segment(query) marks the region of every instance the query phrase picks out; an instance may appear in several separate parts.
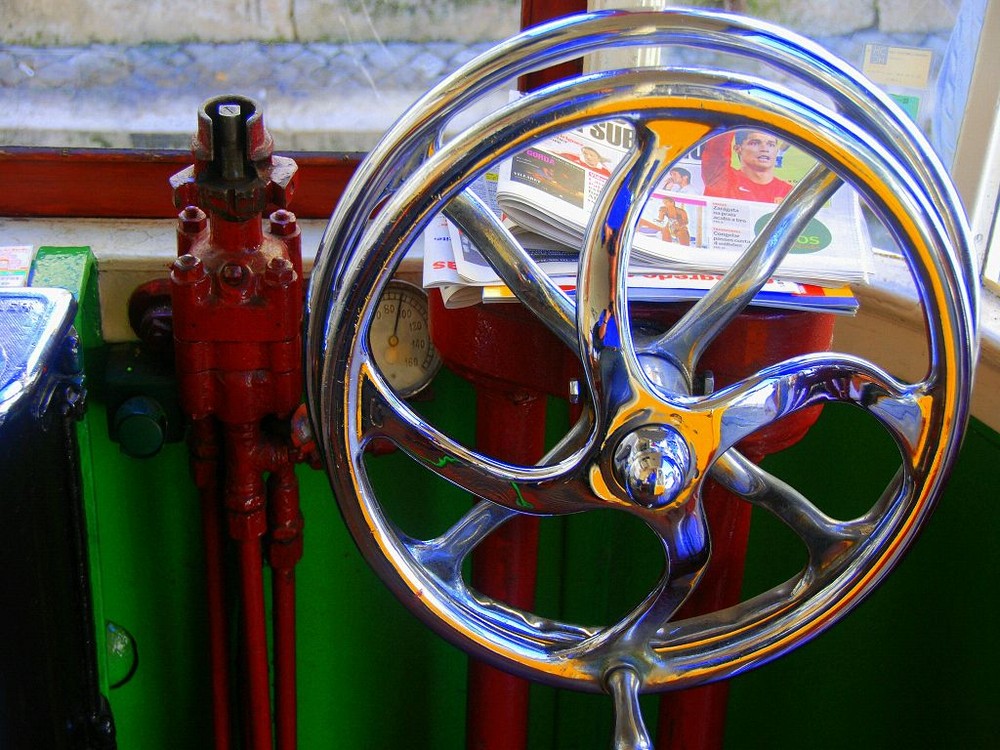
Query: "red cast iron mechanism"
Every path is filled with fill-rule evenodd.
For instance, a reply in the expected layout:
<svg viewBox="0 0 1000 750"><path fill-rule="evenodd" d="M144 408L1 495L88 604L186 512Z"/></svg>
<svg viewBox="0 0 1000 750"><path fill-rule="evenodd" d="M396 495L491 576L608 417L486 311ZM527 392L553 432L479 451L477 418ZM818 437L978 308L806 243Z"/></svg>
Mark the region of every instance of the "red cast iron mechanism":
<svg viewBox="0 0 1000 750"><path fill-rule="evenodd" d="M302 457L281 430L267 429L271 423L289 421L301 399L303 290L300 229L287 206L294 191L297 166L293 160L275 155L257 103L245 97L227 96L208 100L198 113L198 130L193 142L194 164L170 178L175 206L180 210L177 232L178 257L170 272L176 369L183 409L192 422L191 447L195 480L201 494L206 550L213 675L213 704L216 750L230 746L231 716L245 716L248 746L260 750L272 745L270 689L262 568L265 546L273 574L275 649L275 735L279 749L295 747L294 567L302 553L302 523L293 464ZM228 690L228 651L221 535L223 507L228 535L238 550L242 619L240 654L247 677L246 710L232 710ZM265 222L265 211L277 207Z"/></svg>
<svg viewBox="0 0 1000 750"><path fill-rule="evenodd" d="M301 330L303 292L300 232L294 215L286 209L294 191L297 164L291 159L272 155L273 143L255 102L242 97L221 97L205 103L199 113L198 132L193 144L195 164L171 177L175 206L181 209L178 226L178 257L171 272L175 340L182 398L193 419L215 414L223 422L249 422L271 414L289 414L298 406L301 392ZM272 213L266 233L261 220L266 207L274 205L280 208Z"/></svg>

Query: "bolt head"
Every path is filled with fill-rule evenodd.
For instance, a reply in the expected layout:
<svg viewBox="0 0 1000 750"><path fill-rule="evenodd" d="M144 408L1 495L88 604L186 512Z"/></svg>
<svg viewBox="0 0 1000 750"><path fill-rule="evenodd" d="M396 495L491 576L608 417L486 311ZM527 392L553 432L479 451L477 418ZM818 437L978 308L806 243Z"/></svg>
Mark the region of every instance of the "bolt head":
<svg viewBox="0 0 1000 750"><path fill-rule="evenodd" d="M271 214L269 223L271 234L284 237L293 235L296 230L297 226L297 220L295 214L285 209L280 209L275 211Z"/></svg>
<svg viewBox="0 0 1000 750"><path fill-rule="evenodd" d="M174 262L172 268L172 277L175 282L188 284L196 282L205 276L206 272L203 264L201 260L195 256L190 254L186 254L177 258Z"/></svg>
<svg viewBox="0 0 1000 750"><path fill-rule="evenodd" d="M240 263L227 262L219 269L219 278L222 283L228 286L237 287L241 285L248 270Z"/></svg>
<svg viewBox="0 0 1000 750"><path fill-rule="evenodd" d="M198 207L193 205L189 205L182 210L178 215L179 227L182 232L189 234L197 234L203 231L207 226L207 215Z"/></svg>
<svg viewBox="0 0 1000 750"><path fill-rule="evenodd" d="M615 475L633 502L648 508L656 508L666 506L674 500L686 484L692 463L690 450L682 435L675 429L667 425L652 424L643 426L625 435L616 448L613 461Z"/></svg>
<svg viewBox="0 0 1000 750"><path fill-rule="evenodd" d="M264 277L265 284L276 286L287 286L294 282L296 275L291 261L283 257L278 256L270 259L267 265Z"/></svg>

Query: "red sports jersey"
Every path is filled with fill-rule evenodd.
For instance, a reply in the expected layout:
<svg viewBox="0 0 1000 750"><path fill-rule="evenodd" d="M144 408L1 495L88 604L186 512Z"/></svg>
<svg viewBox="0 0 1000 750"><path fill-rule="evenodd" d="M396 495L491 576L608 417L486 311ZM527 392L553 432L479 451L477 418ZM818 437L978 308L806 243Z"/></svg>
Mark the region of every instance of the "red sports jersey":
<svg viewBox="0 0 1000 750"><path fill-rule="evenodd" d="M705 187L705 195L712 197L732 198L771 203L777 203L786 196L791 189L791 184L776 177L766 184L756 183L750 180L740 171L731 168L724 171L722 178Z"/></svg>

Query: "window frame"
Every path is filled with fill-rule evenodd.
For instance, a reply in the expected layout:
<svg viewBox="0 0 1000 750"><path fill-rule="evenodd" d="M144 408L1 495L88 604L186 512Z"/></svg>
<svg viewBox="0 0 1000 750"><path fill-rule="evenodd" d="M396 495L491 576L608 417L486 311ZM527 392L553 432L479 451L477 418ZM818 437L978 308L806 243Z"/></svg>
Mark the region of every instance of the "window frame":
<svg viewBox="0 0 1000 750"><path fill-rule="evenodd" d="M172 205L168 177L192 163L192 153L182 150L134 150L9 147L0 147L0 207L0 217L35 217L143 219L176 217L177 209ZM328 218L364 154L353 152L281 152L298 163L297 189L292 207L299 219ZM587 10L587 0L521 0L521 27L525 28L555 18ZM525 76L521 86L530 89L580 70L579 62L571 62Z"/></svg>
<svg viewBox="0 0 1000 750"><path fill-rule="evenodd" d="M995 293L1000 292L1000 238L997 231L998 211L1000 204L1000 78L996 75L1000 67L1000 46L990 42L1000 37L1000 0L987 0L977 51L953 164L950 170L967 209L974 246L981 264L983 287Z"/></svg>
<svg viewBox="0 0 1000 750"><path fill-rule="evenodd" d="M25 218L170 219L177 217L167 179L193 162L191 152L180 150L119 150L0 147L0 217ZM993 429L1000 431L1000 213L997 209L1000 190L1000 80L1000 45L987 46L978 57L952 171L968 210L983 274L982 340L973 411ZM362 158L362 153L281 152L298 162L298 184L292 208L300 219L327 219ZM525 27L587 9L585 0L522 0L521 26ZM578 62L526 76L521 87L528 90L581 68ZM981 39L1000 39L1000 0L989 0ZM899 301L893 301L884 322L890 327L901 323ZM893 289L872 289L873 296L893 298Z"/></svg>

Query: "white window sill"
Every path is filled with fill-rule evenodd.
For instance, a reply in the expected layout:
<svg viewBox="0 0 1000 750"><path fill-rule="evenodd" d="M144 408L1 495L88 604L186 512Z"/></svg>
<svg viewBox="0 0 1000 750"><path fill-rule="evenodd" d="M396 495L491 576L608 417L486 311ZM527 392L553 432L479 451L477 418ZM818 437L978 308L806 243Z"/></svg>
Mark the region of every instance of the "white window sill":
<svg viewBox="0 0 1000 750"><path fill-rule="evenodd" d="M23 219L0 218L0 241L6 245L90 246L98 260L104 338L110 342L125 341L134 337L127 323L127 300L133 289L143 282L165 274L176 255L173 220L135 220ZM912 380L921 378L927 367L927 356L922 314L906 269L901 260L878 256L870 284L856 290L861 302L861 310L855 318L841 318L836 325L835 348L868 358L899 377ZM1000 431L1000 297L986 289L981 296L981 348L973 399L973 414L994 430ZM302 221L304 259L308 270L325 226L325 220ZM419 265L415 261L405 272L419 274Z"/></svg>

